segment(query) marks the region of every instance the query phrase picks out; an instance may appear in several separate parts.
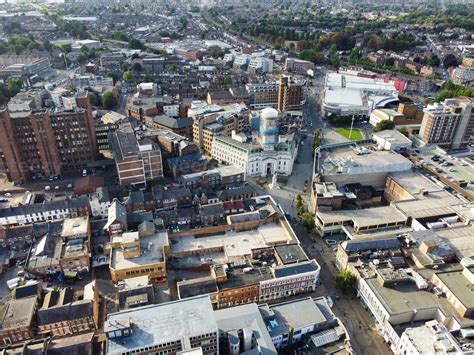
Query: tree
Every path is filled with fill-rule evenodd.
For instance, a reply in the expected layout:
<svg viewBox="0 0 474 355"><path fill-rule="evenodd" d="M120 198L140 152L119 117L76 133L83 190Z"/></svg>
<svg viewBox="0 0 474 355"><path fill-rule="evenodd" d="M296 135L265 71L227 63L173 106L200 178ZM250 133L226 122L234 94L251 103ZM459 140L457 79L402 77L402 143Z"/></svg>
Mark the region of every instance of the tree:
<svg viewBox="0 0 474 355"><path fill-rule="evenodd" d="M313 152L314 155L314 150L320 146L320 133L319 129L315 129L314 134Z"/></svg>
<svg viewBox="0 0 474 355"><path fill-rule="evenodd" d="M352 272L346 269L344 269L340 271L336 277L336 283L337 287L341 289L344 293L348 295L352 295L355 293L356 289L357 278L356 277Z"/></svg>
<svg viewBox="0 0 474 355"><path fill-rule="evenodd" d="M118 75L116 73L112 72L108 72L107 75L107 77L109 77L113 79L113 84L115 85L116 82L118 78Z"/></svg>
<svg viewBox="0 0 474 355"><path fill-rule="evenodd" d="M134 77L133 71L127 70L129 71L125 71L123 75L123 79L128 83L129 83L133 82L135 78Z"/></svg>
<svg viewBox="0 0 474 355"><path fill-rule="evenodd" d="M222 50L218 49L213 49L210 54L211 54L211 56L215 59L221 58L221 60L224 56L224 52Z"/></svg>
<svg viewBox="0 0 474 355"><path fill-rule="evenodd" d="M395 62L395 59L392 57L387 57L384 62L384 65L389 66L393 66Z"/></svg>
<svg viewBox="0 0 474 355"><path fill-rule="evenodd" d="M395 126L394 122L389 120L383 120L379 122L378 122L373 130L374 132L378 132L384 130L390 130L394 128Z"/></svg>
<svg viewBox="0 0 474 355"><path fill-rule="evenodd" d="M49 51L47 52L52 52L53 48L53 47L52 43L46 40L46 41L43 42L43 46L44 50Z"/></svg>
<svg viewBox="0 0 474 355"><path fill-rule="evenodd" d="M305 212L304 214L303 212L303 225L305 229L309 232L312 231L315 226L315 223L313 214L309 212Z"/></svg>
<svg viewBox="0 0 474 355"><path fill-rule="evenodd" d="M113 93L111 92L107 92L103 95L102 99L103 107L108 110L115 108L117 104L117 99Z"/></svg>
<svg viewBox="0 0 474 355"><path fill-rule="evenodd" d="M61 47L65 53L68 53L72 51L72 47L71 44L65 44L61 46Z"/></svg>
<svg viewBox="0 0 474 355"><path fill-rule="evenodd" d="M8 96L11 97L15 96L16 94L20 92L21 88L21 81L17 80L10 80L8 83L7 89L8 93Z"/></svg>
<svg viewBox="0 0 474 355"><path fill-rule="evenodd" d="M226 85L231 85L233 81L232 82L232 77L230 76L225 76L223 82Z"/></svg>
<svg viewBox="0 0 474 355"><path fill-rule="evenodd" d="M443 61L443 65L445 69L447 69L451 67L456 67L458 66L458 62L456 57L451 53L446 55Z"/></svg>
<svg viewBox="0 0 474 355"><path fill-rule="evenodd" d="M140 40L136 39L131 39L128 43L128 47L131 49L137 49L144 50L146 48L145 46Z"/></svg>
<svg viewBox="0 0 474 355"><path fill-rule="evenodd" d="M139 62L135 62L132 66L132 70L136 72L141 72L142 70L142 66Z"/></svg>
<svg viewBox="0 0 474 355"><path fill-rule="evenodd" d="M409 132L407 127L402 127L398 129L398 131L407 137L409 137Z"/></svg>

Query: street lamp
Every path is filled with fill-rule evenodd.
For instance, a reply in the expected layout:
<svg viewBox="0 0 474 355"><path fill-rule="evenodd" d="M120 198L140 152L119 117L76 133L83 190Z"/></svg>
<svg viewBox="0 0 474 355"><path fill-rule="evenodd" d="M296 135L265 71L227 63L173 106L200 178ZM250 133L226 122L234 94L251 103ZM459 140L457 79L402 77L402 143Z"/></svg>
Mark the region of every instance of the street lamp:
<svg viewBox="0 0 474 355"><path fill-rule="evenodd" d="M349 136L349 140L351 140L351 138L353 127L355 117L356 116L352 115L351 126Z"/></svg>

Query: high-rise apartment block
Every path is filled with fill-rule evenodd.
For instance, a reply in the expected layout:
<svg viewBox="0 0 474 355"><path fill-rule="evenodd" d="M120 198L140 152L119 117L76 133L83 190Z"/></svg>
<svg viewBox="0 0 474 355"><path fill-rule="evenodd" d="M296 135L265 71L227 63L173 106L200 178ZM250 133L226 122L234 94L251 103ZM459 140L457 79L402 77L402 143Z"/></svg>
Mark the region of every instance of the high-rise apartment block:
<svg viewBox="0 0 474 355"><path fill-rule="evenodd" d="M37 103L42 101L37 99L38 94L30 97L23 95L19 98L13 98L6 107L0 111L0 145L2 152L1 163L8 179L12 181L28 181L34 179L39 179L53 175L60 175L76 173L82 170L87 163L97 158L98 152L91 106L87 98L72 96L63 97L63 105L55 108L44 108Z"/></svg>
<svg viewBox="0 0 474 355"><path fill-rule="evenodd" d="M287 76L281 76L279 82L279 89L278 94L277 109L281 112L289 111L294 110L300 110L302 105L303 96L302 92L303 92L301 83L293 81Z"/></svg>
<svg viewBox="0 0 474 355"><path fill-rule="evenodd" d="M246 90L251 97L250 102L250 107L254 109L262 109L268 107L275 108L282 112L294 110L300 110L304 99L302 90L303 82L294 80L287 76L281 76L278 82L256 83L250 83L246 85Z"/></svg>
<svg viewBox="0 0 474 355"><path fill-rule="evenodd" d="M424 115L420 131L420 137L424 144L435 144L445 149L451 150L464 149L468 144L471 136L474 136L474 113L472 109L472 100L466 97L461 97L454 99L447 99L442 103L429 106L424 110Z"/></svg>

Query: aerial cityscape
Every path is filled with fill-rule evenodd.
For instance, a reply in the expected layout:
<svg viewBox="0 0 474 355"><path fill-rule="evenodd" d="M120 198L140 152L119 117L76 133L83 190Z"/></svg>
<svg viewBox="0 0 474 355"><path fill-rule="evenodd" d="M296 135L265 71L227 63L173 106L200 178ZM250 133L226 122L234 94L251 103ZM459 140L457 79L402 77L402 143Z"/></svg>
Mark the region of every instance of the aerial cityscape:
<svg viewBox="0 0 474 355"><path fill-rule="evenodd" d="M317 354L474 355L474 0L266 0L0 0L0 354L157 355L304 355Z"/></svg>

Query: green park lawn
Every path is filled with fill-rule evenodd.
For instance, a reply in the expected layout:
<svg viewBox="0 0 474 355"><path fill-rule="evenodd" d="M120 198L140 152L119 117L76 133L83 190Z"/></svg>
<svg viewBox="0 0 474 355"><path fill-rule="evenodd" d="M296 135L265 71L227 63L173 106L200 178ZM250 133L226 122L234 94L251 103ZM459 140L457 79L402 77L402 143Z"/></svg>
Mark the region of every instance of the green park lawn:
<svg viewBox="0 0 474 355"><path fill-rule="evenodd" d="M363 135L359 129L355 129L355 127L352 131L351 137L350 139L351 141L355 141L364 139ZM339 134L349 139L349 137L350 129L346 128L337 128L333 129Z"/></svg>

